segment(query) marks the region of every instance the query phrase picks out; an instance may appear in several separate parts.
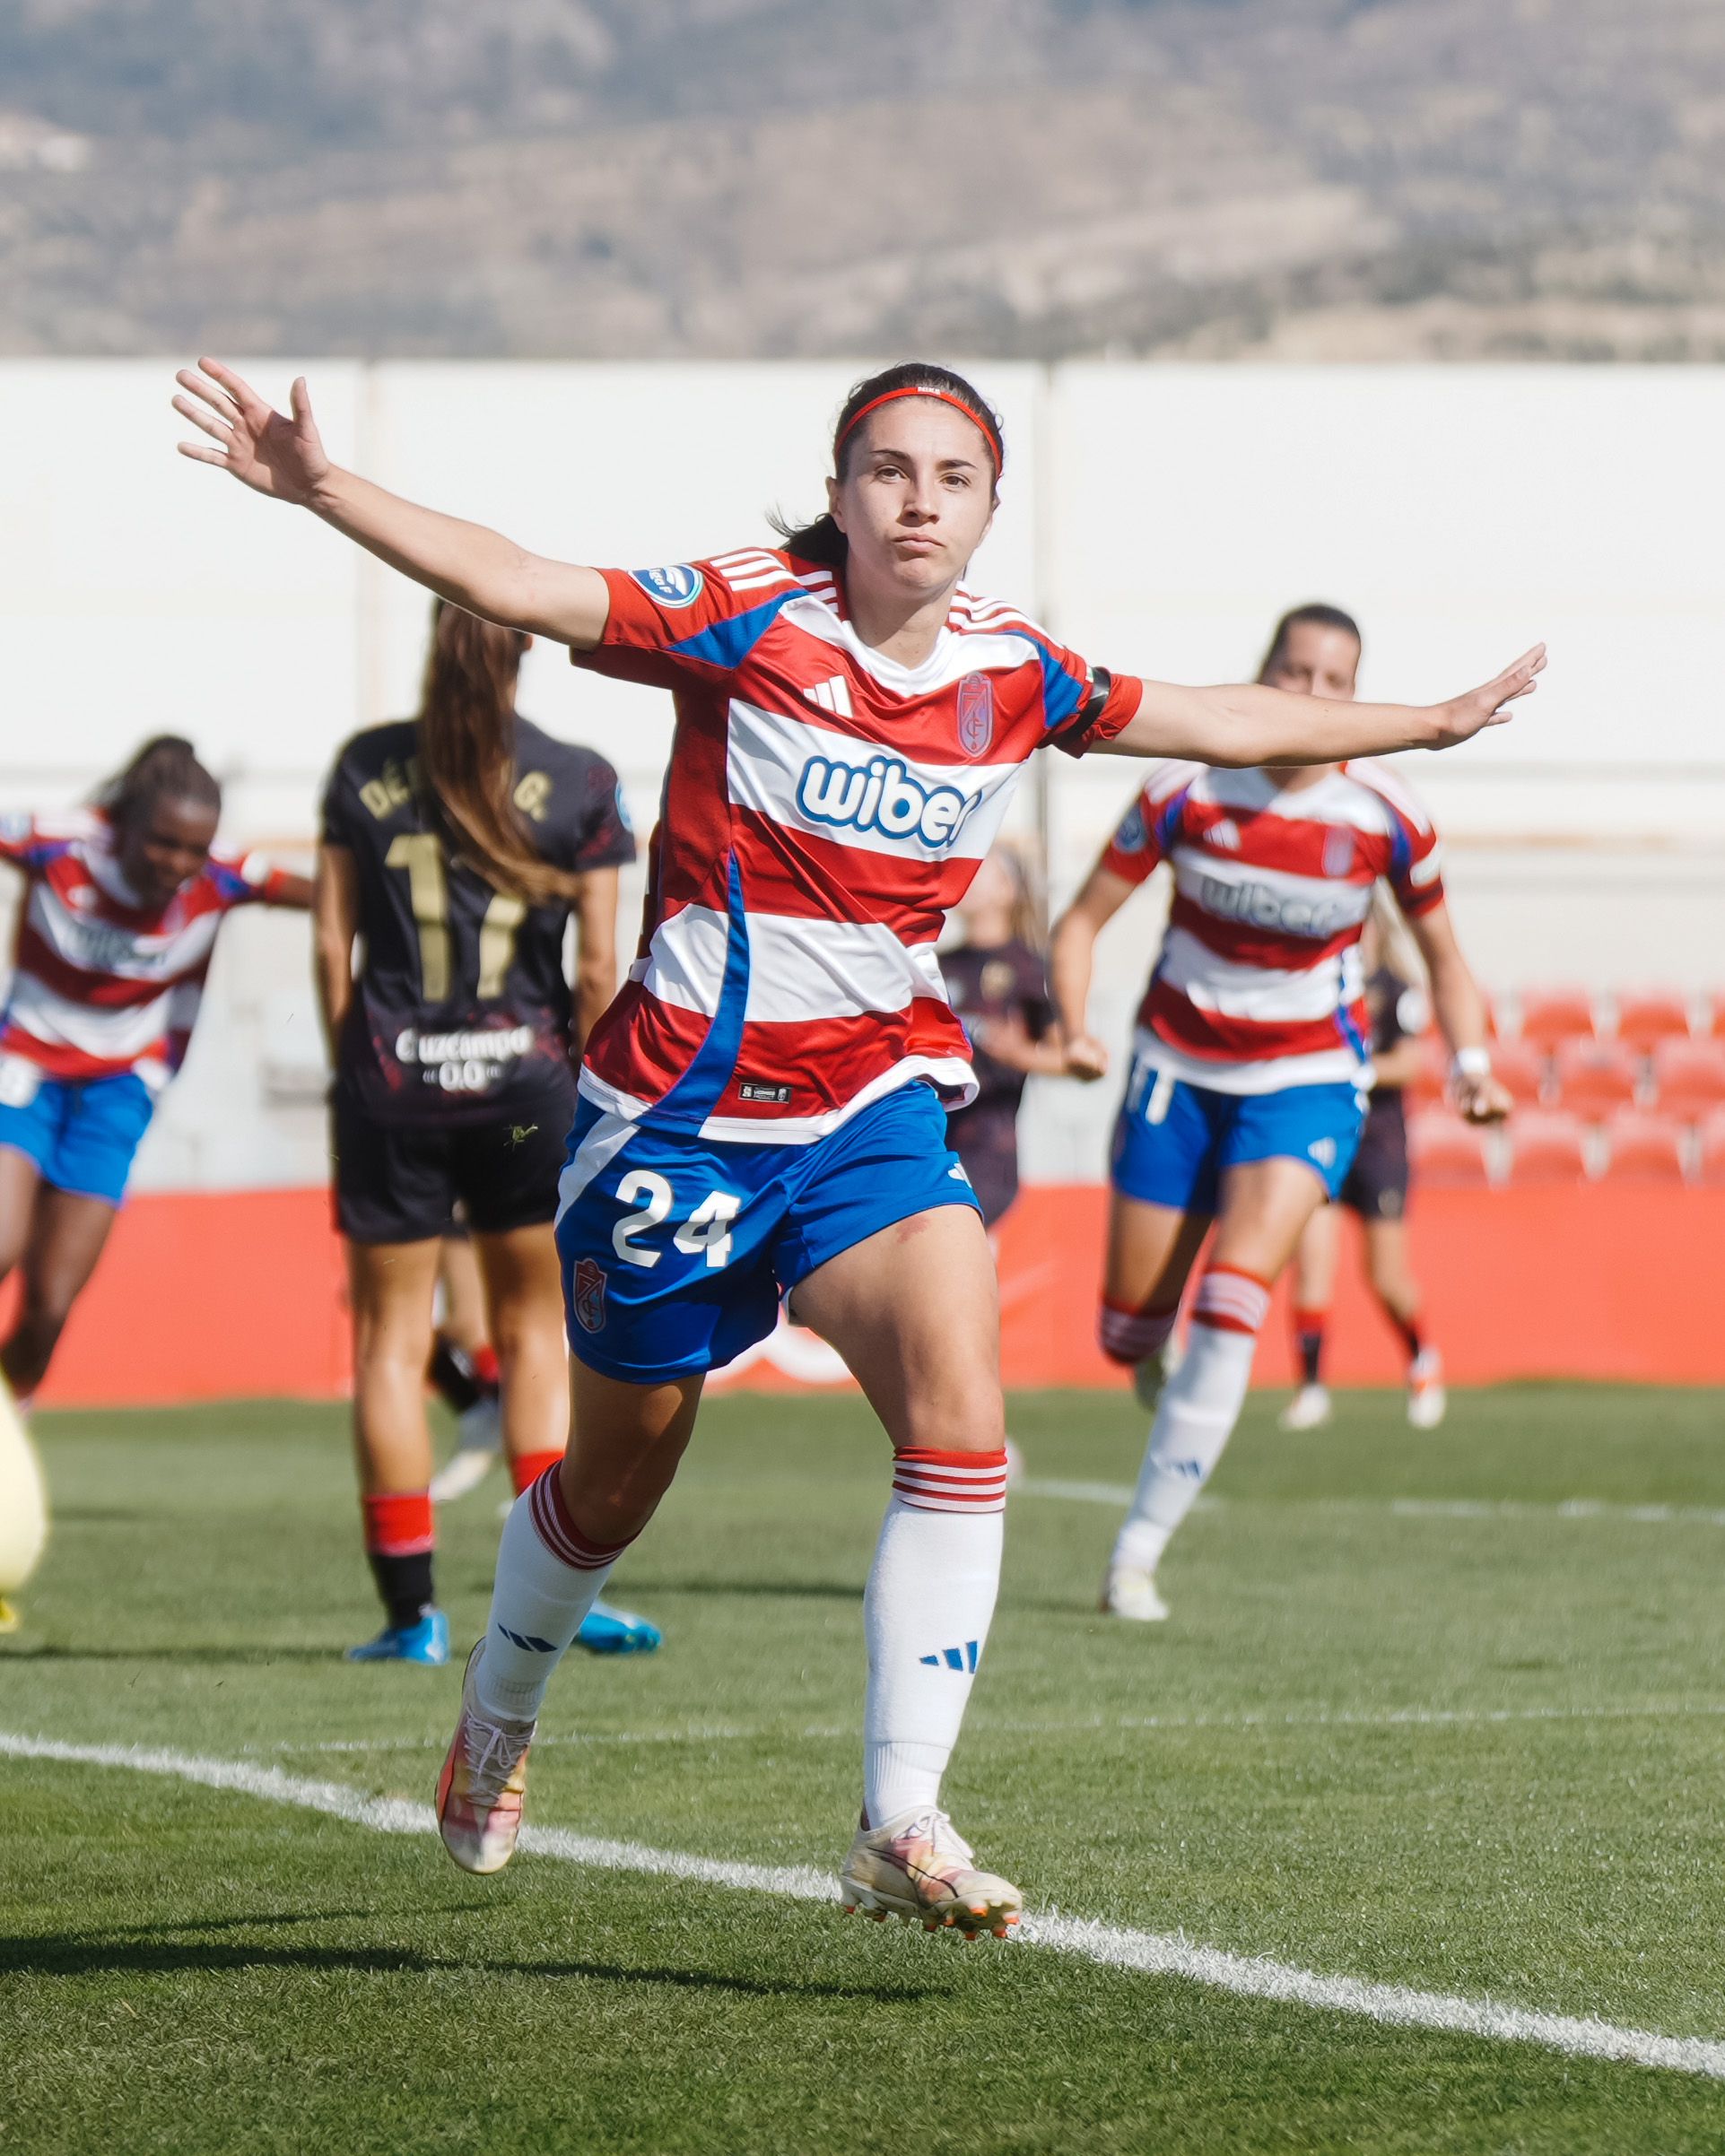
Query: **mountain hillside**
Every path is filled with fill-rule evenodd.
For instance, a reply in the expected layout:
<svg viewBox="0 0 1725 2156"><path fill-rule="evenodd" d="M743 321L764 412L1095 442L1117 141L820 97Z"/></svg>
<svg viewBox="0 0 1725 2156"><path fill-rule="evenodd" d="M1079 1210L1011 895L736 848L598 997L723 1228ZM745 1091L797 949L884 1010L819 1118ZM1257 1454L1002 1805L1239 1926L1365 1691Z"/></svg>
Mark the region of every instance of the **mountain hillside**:
<svg viewBox="0 0 1725 2156"><path fill-rule="evenodd" d="M0 17L0 352L113 353L199 347L389 355L780 356L925 347L1038 357L1102 352L1211 357L1690 359L1725 358L1725 4L1709 0L19 0Z"/></svg>

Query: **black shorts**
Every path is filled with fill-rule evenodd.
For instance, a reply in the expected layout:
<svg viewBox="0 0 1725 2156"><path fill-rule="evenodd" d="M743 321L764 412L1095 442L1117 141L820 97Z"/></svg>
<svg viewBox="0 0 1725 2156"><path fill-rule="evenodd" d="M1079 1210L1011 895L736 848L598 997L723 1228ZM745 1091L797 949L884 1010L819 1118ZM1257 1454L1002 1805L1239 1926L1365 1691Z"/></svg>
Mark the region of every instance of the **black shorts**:
<svg viewBox="0 0 1725 2156"><path fill-rule="evenodd" d="M574 1116L573 1083L567 1090L547 1091L537 1108L488 1120L441 1126L409 1126L381 1122L337 1093L332 1111L336 1221L342 1234L358 1244L378 1244L436 1239L448 1232L458 1200L470 1230L481 1235L550 1223L554 1219L567 1134Z"/></svg>
<svg viewBox="0 0 1725 2156"><path fill-rule="evenodd" d="M1406 1213L1409 1184L1409 1172L1405 1119L1398 1107L1388 1112L1381 1108L1368 1112L1357 1153L1340 1190L1338 1200L1366 1221L1399 1221Z"/></svg>

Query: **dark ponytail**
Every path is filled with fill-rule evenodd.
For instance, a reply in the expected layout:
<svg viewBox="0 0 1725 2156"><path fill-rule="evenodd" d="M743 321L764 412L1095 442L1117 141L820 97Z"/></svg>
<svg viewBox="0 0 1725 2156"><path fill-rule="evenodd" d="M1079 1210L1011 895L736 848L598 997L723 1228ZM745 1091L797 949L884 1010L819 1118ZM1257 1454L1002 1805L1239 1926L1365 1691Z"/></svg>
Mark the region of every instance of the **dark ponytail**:
<svg viewBox="0 0 1725 2156"><path fill-rule="evenodd" d="M1261 682L1282 656L1289 634L1296 627L1309 625L1338 630L1350 636L1363 654L1363 635L1355 619L1337 606L1313 601L1289 610L1277 622L1256 677Z"/></svg>
<svg viewBox="0 0 1725 2156"><path fill-rule="evenodd" d="M548 863L532 846L525 821L516 804L514 697L519 667L529 640L522 632L487 622L439 598L433 604L432 629L417 723L419 763L425 789L455 853L494 889L536 906L575 898L581 879Z"/></svg>
<svg viewBox="0 0 1725 2156"><path fill-rule="evenodd" d="M213 810L219 817L222 795L219 783L198 760L191 741L173 734L151 736L136 750L128 762L99 787L93 800L117 827L129 827L149 813L160 799L192 802Z"/></svg>
<svg viewBox="0 0 1725 2156"><path fill-rule="evenodd" d="M952 370L929 362L904 361L856 383L849 393L835 424L833 439L834 475L841 480L845 476L851 430L867 406L902 392L919 392L935 396L960 408L975 422L989 448L997 488L1004 457L1004 429L999 416L969 381ZM799 527L774 511L769 520L789 554L821 566L841 569L848 556L848 541L830 512Z"/></svg>

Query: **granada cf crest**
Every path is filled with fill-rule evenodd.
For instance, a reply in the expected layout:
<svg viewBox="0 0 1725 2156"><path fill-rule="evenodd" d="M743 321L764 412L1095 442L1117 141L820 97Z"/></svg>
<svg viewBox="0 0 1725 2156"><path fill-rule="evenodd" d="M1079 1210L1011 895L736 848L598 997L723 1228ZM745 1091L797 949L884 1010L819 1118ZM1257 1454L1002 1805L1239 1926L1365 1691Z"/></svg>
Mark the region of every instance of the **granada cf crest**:
<svg viewBox="0 0 1725 2156"><path fill-rule="evenodd" d="M602 1267L592 1258L584 1257L578 1262L572 1276L572 1306L577 1321L589 1334L603 1331L605 1321L605 1300L606 1276Z"/></svg>
<svg viewBox="0 0 1725 2156"><path fill-rule="evenodd" d="M1322 857L1323 873L1327 877L1337 878L1347 875L1354 865L1355 851L1355 833L1346 828L1332 828L1326 835Z"/></svg>
<svg viewBox="0 0 1725 2156"><path fill-rule="evenodd" d="M957 686L957 732L961 745L966 753L978 756L989 748L993 739L995 709L992 685L987 675L975 672L962 678Z"/></svg>

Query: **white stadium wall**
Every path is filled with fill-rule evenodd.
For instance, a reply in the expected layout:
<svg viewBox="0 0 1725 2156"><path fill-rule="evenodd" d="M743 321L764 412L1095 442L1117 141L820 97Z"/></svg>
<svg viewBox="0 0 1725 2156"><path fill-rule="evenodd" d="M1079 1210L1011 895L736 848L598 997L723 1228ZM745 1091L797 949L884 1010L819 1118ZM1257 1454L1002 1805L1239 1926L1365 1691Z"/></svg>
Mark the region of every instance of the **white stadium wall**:
<svg viewBox="0 0 1725 2156"><path fill-rule="evenodd" d="M1366 627L1365 691L1416 700L1470 682L1542 634L1554 648L1546 685L1514 726L1451 757L1409 760L1409 774L1447 832L1453 903L1478 970L1494 987L1555 978L1725 985L1725 764L1716 652L1725 622L1725 555L1716 528L1725 482L1725 369L1185 368L979 364L972 369L1006 413L1010 456L1000 516L974 577L1104 665L1195 680L1248 674L1278 611L1311 596L1346 604ZM56 806L78 798L147 731L190 732L228 786L227 839L308 849L321 772L347 731L413 708L425 614L423 596L307 519L276 510L175 456L170 362L0 362L0 459L7 476L0 627L6 709L0 804ZM858 365L364 365L304 361L331 452L394 486L492 521L545 551L644 566L764 537L764 510L817 508L830 418ZM226 929L196 1046L140 1158L141 1187L216 1188L315 1183L324 1175L320 1068L302 921L250 916ZM615 761L644 836L670 740L663 697L580 674L545 648L529 656L521 702L543 724L590 742ZM1057 757L1020 793L1019 829L1048 830L1055 900L1068 893L1134 787L1131 764ZM1026 1108L1026 1164L1045 1180L1097 1176L1112 1091L1039 1085ZM1096 1012L1121 1043L1154 934L1154 900L1139 900L1103 938ZM273 361L246 370L280 401L296 366Z"/></svg>

